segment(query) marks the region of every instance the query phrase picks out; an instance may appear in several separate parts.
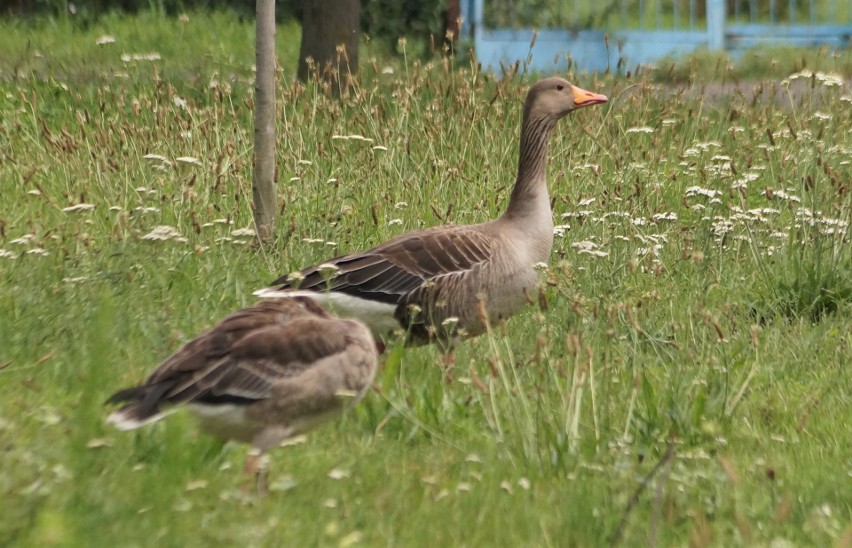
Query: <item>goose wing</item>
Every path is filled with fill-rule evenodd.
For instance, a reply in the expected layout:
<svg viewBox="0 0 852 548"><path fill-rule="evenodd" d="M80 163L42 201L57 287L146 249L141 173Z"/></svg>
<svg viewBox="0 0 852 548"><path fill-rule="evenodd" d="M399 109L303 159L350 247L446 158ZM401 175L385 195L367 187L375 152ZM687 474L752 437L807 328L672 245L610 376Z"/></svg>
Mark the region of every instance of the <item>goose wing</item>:
<svg viewBox="0 0 852 548"><path fill-rule="evenodd" d="M276 383L300 374L326 358L349 351L353 340L357 340L362 348L376 348L368 331L349 321L334 319L307 298L266 300L228 316L214 328L188 343L162 363L143 385L118 392L109 399L111 403L130 402L134 407L133 415L139 419L155 415L164 403L246 404L269 398Z"/></svg>
<svg viewBox="0 0 852 548"><path fill-rule="evenodd" d="M305 269L301 271L303 278L298 285L298 290L324 291L329 290L384 303L397 304L428 280L452 274L465 274L491 258L495 245L492 237L476 227L460 226L456 227L444 227L406 234L364 252L340 256ZM272 282L273 290L293 289L296 284L291 284L286 275Z"/></svg>

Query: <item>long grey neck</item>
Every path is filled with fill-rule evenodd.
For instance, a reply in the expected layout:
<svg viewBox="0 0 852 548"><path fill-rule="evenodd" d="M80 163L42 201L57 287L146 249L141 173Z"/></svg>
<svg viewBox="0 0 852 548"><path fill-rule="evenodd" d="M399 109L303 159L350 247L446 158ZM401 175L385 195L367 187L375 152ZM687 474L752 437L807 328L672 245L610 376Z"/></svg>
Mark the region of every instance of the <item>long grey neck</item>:
<svg viewBox="0 0 852 548"><path fill-rule="evenodd" d="M510 201L504 216L508 220L527 217L542 213L542 209L546 209L549 215L550 208L546 179L546 168L548 156L548 145L551 133L556 121L549 117L532 118L526 115L522 125L517 179L510 197Z"/></svg>

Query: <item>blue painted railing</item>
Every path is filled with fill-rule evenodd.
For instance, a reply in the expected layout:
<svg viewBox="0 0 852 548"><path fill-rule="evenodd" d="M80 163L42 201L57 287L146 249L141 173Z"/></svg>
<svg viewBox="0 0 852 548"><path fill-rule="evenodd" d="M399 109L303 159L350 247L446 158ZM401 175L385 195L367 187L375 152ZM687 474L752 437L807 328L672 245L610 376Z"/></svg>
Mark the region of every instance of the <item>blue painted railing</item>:
<svg viewBox="0 0 852 548"><path fill-rule="evenodd" d="M653 63L666 56L688 53L697 49L725 50L736 56L746 49L762 44L843 47L852 46L852 0L710 0L614 0L607 6L603 0L557 0L563 9L548 14L549 21L536 21L536 13L524 12L524 1L510 0L461 0L463 30L473 41L477 58L484 66L495 70L519 61L534 70L554 71L565 70L569 57L576 68L583 70L631 69L637 65ZM499 18L502 28L491 28L487 23L490 9L496 10L505 7ZM589 23L580 23L578 15L581 7Z"/></svg>

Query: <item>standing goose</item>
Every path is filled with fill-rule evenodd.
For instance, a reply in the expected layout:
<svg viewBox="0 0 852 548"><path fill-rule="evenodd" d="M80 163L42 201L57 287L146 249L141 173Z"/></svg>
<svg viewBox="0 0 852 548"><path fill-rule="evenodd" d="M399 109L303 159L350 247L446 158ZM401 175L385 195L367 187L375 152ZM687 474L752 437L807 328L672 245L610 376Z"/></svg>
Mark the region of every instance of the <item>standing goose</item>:
<svg viewBox="0 0 852 548"><path fill-rule="evenodd" d="M202 429L220 438L250 444L254 450L247 458L245 472L256 473L259 456L288 438L304 432L341 412L361 399L374 378L378 361L376 344L368 328L355 320L334 318L308 298L289 298L264 301L228 316L213 328L186 344L158 366L143 385L121 390L109 398L108 403L125 404L106 419L121 430L135 429L160 419L171 411L170 406L185 404L200 420Z"/></svg>
<svg viewBox="0 0 852 548"><path fill-rule="evenodd" d="M553 241L553 223L546 178L549 139L556 122L575 109L606 102L606 96L583 90L560 78L552 77L538 82L529 89L524 106L517 177L506 212L496 220L476 225L448 225L406 233L366 251L337 257L305 269L297 276L283 276L255 294L264 297L305 296L342 316L358 318L366 323L378 338L398 329L407 330L409 343L417 344L450 338L449 327L455 327L459 335L477 336L486 330L485 320L491 322L514 315L526 302L539 281L533 265L548 261Z"/></svg>

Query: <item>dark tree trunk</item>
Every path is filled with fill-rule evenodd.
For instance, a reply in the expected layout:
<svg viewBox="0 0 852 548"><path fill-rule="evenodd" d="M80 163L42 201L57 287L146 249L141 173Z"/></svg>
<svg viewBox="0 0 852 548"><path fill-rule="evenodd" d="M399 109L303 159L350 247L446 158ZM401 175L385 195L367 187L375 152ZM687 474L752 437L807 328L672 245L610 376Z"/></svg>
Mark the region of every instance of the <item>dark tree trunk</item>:
<svg viewBox="0 0 852 548"><path fill-rule="evenodd" d="M444 38L448 38L447 35L451 36L450 41L454 41L458 40L460 32L459 19L461 15L460 4L460 0L449 0L447 3L446 19L445 20L446 33ZM472 21L464 21L464 25L470 25Z"/></svg>
<svg viewBox="0 0 852 548"><path fill-rule="evenodd" d="M275 184L275 111L275 0L256 0L256 88L254 106L255 121L253 183L253 211L257 236L262 241L268 241L274 233L276 207Z"/></svg>
<svg viewBox="0 0 852 548"><path fill-rule="evenodd" d="M329 82L347 85L347 75L358 76L358 52L360 1L356 0L304 0L303 6L302 35L299 59L298 76L300 80L307 81L314 70L322 78ZM309 66L308 59L312 60L313 67Z"/></svg>

